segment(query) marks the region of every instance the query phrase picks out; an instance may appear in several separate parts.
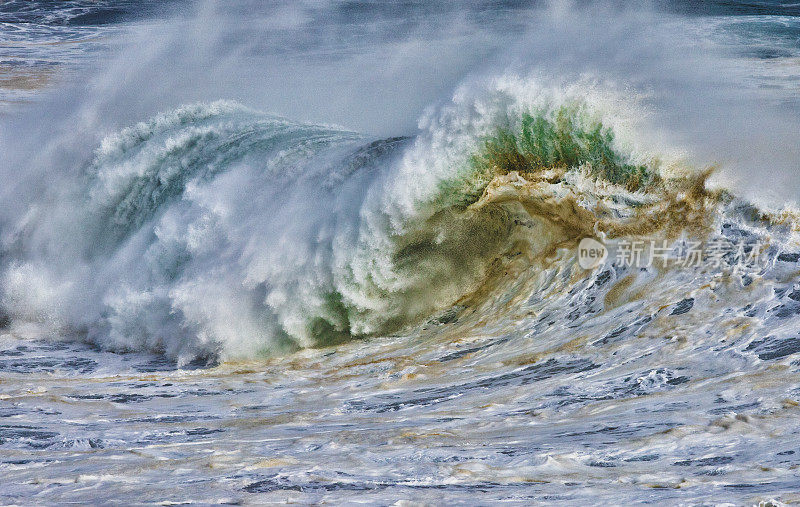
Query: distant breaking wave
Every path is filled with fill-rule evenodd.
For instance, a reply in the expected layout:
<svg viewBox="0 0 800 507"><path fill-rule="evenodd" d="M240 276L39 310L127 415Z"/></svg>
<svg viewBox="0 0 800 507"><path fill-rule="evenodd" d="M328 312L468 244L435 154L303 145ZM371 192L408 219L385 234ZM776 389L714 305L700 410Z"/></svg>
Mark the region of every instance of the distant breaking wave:
<svg viewBox="0 0 800 507"><path fill-rule="evenodd" d="M117 351L151 350L185 362L199 357L224 361L401 332L410 326L497 321L512 317L521 300L545 296L552 288L579 290L607 267L586 273L576 268L572 254L581 238L659 237L673 242L716 235L722 222L748 228L751 239L770 243L776 256L796 228L794 216L763 213L723 191L709 191L704 182L710 171L693 169L678 155L649 148L640 133L647 128L635 100L589 82L548 88L533 78L506 76L460 88L451 102L423 117L416 137L377 140L331 126L301 124L227 102L189 105L157 116L107 137L81 172L80 180L31 204L24 219L3 234L0 287L5 321L20 332L57 333ZM690 294L705 277L666 273L663 282ZM773 232L782 223L782 239Z"/></svg>

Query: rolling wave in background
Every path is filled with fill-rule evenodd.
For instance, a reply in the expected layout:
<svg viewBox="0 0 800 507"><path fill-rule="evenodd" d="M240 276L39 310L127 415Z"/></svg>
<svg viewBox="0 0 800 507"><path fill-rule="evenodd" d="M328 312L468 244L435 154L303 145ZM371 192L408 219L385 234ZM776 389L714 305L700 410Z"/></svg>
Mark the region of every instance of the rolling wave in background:
<svg viewBox="0 0 800 507"><path fill-rule="evenodd" d="M197 485L190 499L203 502L262 500L338 501L356 492L377 503L403 499L469 501L480 491L487 500L652 501L796 501L795 441L798 398L800 214L797 209L800 28L794 4L765 2L747 7L726 2L600 7L581 2L446 5L276 4L263 11L248 2L229 5L210 2L188 18L121 18L126 34L93 63L64 63L95 69L88 80L65 79L3 118L0 204L0 299L4 416L27 424L0 424L0 448L11 454L2 464L18 483L4 498L85 499L113 482L116 498L141 499L142 486L158 501L187 499L166 489L189 476ZM626 243L664 241L673 260L697 242L761 252L758 261L743 264L732 254L688 266L628 266L617 257ZM600 238L611 252L607 260L589 271L578 265L577 244L586 237ZM87 488L59 489L76 468ZM77 2L56 27L87 16ZM174 460L173 476L161 477L159 462ZM210 453L202 458L187 449L200 442Z"/></svg>

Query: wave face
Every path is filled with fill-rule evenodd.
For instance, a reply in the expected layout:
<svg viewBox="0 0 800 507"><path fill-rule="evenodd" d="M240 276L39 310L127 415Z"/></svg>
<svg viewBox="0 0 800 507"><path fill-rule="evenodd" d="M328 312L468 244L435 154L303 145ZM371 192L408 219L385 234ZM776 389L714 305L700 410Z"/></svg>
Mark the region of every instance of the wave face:
<svg viewBox="0 0 800 507"><path fill-rule="evenodd" d="M78 337L115 351L155 350L184 363L200 357L229 360L396 333L420 323L453 320L464 313L499 323L517 311L520 298L541 297L540 279L545 272L572 280L561 290L578 290L579 277L567 254L584 237L600 236L609 240L661 237L672 240L707 239L720 220L738 220L719 211L727 199L704 188L706 174L692 170L677 157L637 147L636 132L642 128L632 100L588 82L548 89L532 78L505 76L460 89L452 102L421 119L422 132L414 138L371 139L339 128L297 123L225 102L185 106L106 137L73 186L50 197L56 205L33 209L5 235L1 307L12 323L35 322L56 334ZM689 294L703 285L694 280L666 286Z"/></svg>
<svg viewBox="0 0 800 507"><path fill-rule="evenodd" d="M594 114L576 89L561 97L532 83L507 78L426 118L427 130L415 138L369 139L340 129L295 123L222 102L183 107L106 137L84 170L77 190L56 196L59 206L29 215L4 247L11 260L4 262L3 309L11 318L44 321L62 333L77 333L112 350L157 350L179 358L219 354L224 358L334 343L346 339L392 333L444 310L484 285L494 263L526 240L533 255L549 248L561 234L544 223L530 226L532 216L522 207L485 199L469 207L464 199L476 201L495 175L476 167L475 152L496 127L530 110L546 124L566 121L555 117L558 108L570 107L583 116ZM565 164L555 159L541 162L554 168ZM598 150L614 150L610 137ZM553 130L553 139L571 134Z"/></svg>
<svg viewBox="0 0 800 507"><path fill-rule="evenodd" d="M450 303L472 280L446 253L430 264L430 272L401 273L392 236L399 234L416 211L381 188L386 185L407 185L387 176L409 140L399 138L375 141L335 128L299 124L222 102L181 108L107 137L83 172L77 191L56 196L59 206L29 215L7 242L3 281L3 308L10 317L47 323L54 331L81 336L112 350L156 350L181 359L220 353L223 358L323 344L394 329L436 307ZM490 242L501 240L475 226L472 231ZM480 246L470 255L475 266L486 253ZM464 219L458 234L464 235L470 227ZM448 281L437 285L436 278L446 277Z"/></svg>
<svg viewBox="0 0 800 507"><path fill-rule="evenodd" d="M160 349L173 357L209 353L218 348L252 354L262 348L278 347L290 338L302 344L312 344L312 337L302 326L303 317L325 306L325 289L333 284L333 243L350 228L372 174L366 169L353 179L348 172L368 165L374 154L392 146L385 142L361 151L360 136L336 129L298 124L225 103L183 107L107 137L84 170L79 191L57 197L69 213L43 211L21 227L9 249L41 252L35 261L25 255L6 265L4 302L9 315L30 317L75 332L114 350ZM296 289L309 297L287 298L286 294Z"/></svg>
<svg viewBox="0 0 800 507"><path fill-rule="evenodd" d="M341 342L345 340L394 332L445 310L483 285L499 258L514 247L525 210L489 202L470 208L442 196L469 193L449 186L454 181L481 180L469 170L471 153L497 123L531 105L513 94L526 85L515 81L458 102L428 119L427 131L415 138L370 139L337 128L300 124L224 102L183 107L106 137L72 189L53 196L57 206L33 210L5 236L2 310L14 321L33 321L48 326L52 332L81 337L113 350L154 350L185 361L198 356L238 357ZM544 230L524 233L535 252L549 246ZM542 119L557 103L578 100L541 94ZM480 103L489 109L477 115L473 110Z"/></svg>

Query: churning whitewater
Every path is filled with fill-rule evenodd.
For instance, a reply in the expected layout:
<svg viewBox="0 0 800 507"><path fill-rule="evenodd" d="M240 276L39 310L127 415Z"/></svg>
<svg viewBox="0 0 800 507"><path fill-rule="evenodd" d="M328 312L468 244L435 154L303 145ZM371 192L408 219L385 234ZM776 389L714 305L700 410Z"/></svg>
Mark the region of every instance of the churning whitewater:
<svg viewBox="0 0 800 507"><path fill-rule="evenodd" d="M17 43L28 26L46 26L50 38L113 36L111 26L138 34L142 47L114 57L85 92L63 83L7 123L30 135L14 148L12 128L0 132L8 160L0 173L15 182L0 190L0 470L6 480L1 503L366 503L383 505L563 502L570 504L771 504L800 502L800 380L800 209L750 190L748 178L769 172L791 194L800 145L793 114L800 82L797 17L790 6L759 2L759 8L716 2L700 12L671 1L663 25L650 10L620 6L618 11L556 1L545 7L469 4L458 17L445 5L369 14L366 5L281 6L263 18L207 3L197 19L148 26L136 4L23 7L0 7L0 26L13 26ZM338 78L353 81L328 121L313 121L309 104L322 109ZM79 70L86 61L34 44L12 56L38 62L60 57ZM257 90L286 69L306 73L301 86ZM374 106L373 83L395 92L378 110L354 114L352 103ZM428 59L446 93L426 82L408 51ZM492 65L470 61L461 53L464 33L473 54L497 50ZM675 33L719 57L674 51ZM241 94L227 75L249 80L243 69L252 69L251 91ZM454 61L452 69L425 49L431 40ZM94 22L109 8L126 22ZM361 70L389 61L374 81ZM42 117L53 118L50 135L38 134ZM759 115L757 103L783 112ZM307 102L276 97L307 93Z"/></svg>
<svg viewBox="0 0 800 507"><path fill-rule="evenodd" d="M73 186L54 189L50 206L33 209L5 236L2 309L12 323L40 323L49 333L91 342L109 350L161 352L184 363L197 358L237 359L388 334L437 317L437 311L455 315L479 304L509 282L519 283L543 270L542 258L594 234L655 233L662 229L696 235L713 221L714 198L703 189L703 176L634 144L635 118L619 117L622 100L585 82L559 90L545 88L534 80L508 76L492 79L477 89L460 89L452 103L422 119L423 132L416 137L375 140L339 128L296 123L225 102L185 106L106 137ZM492 309L484 318L494 321L515 310L513 303ZM524 273L511 277L502 273L507 263L519 264ZM528 137L514 140L512 130ZM517 297L529 297L527 285Z"/></svg>

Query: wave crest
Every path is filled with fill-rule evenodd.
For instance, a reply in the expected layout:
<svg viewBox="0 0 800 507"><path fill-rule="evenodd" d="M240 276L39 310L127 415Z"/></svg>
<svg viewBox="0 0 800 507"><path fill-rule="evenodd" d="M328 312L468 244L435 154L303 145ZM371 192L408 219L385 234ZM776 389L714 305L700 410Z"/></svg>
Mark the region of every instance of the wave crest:
<svg viewBox="0 0 800 507"><path fill-rule="evenodd" d="M200 355L226 359L336 343L354 338L389 334L446 315L445 322L489 304L494 309L482 319L499 319L512 310L514 299L529 296L530 281L553 261L555 251L571 247L585 235L623 236L667 231L669 235L705 234L725 194L705 190L706 172L695 172L673 155L645 151L635 139L642 122L630 100L587 83L547 88L532 79L506 77L459 88L452 102L424 117L415 138L368 139L340 128L300 124L224 102L186 106L107 137L83 174L84 184L50 197L60 203L50 214L40 211L4 246L2 307L14 323L34 319L52 329L116 350L157 350L186 362ZM55 237L53 223L66 224L68 237ZM65 221L61 209L76 210Z"/></svg>

